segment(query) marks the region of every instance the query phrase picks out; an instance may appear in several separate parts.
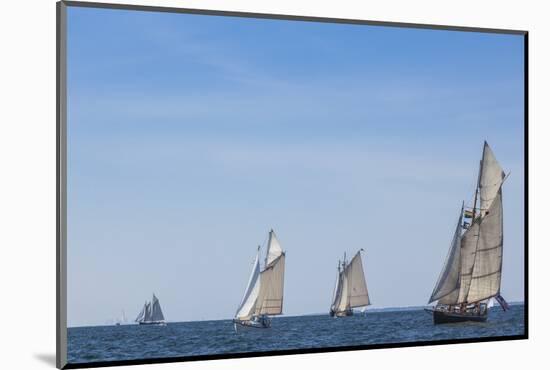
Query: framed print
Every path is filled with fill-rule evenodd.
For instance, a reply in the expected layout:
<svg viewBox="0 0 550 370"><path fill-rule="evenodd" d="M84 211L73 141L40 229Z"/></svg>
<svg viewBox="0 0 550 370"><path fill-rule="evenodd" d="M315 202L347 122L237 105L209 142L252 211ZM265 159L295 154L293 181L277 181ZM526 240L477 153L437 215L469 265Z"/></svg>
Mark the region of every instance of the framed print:
<svg viewBox="0 0 550 370"><path fill-rule="evenodd" d="M528 338L527 223L527 31L385 22L65 1L57 4L58 49L57 72L58 156L57 249L57 367L64 368L90 367L520 339Z"/></svg>

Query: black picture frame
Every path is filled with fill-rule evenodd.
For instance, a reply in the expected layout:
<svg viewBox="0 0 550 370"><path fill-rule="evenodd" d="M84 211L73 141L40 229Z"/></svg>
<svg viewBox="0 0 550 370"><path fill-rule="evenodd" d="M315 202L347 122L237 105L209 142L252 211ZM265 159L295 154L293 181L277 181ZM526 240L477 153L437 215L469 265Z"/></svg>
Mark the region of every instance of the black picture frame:
<svg viewBox="0 0 550 370"><path fill-rule="evenodd" d="M56 36L57 40L56 87L56 117L57 127L56 156L56 196L56 305L56 366L61 369L101 367L211 360L316 353L350 351L374 349L428 346L467 343L491 342L529 339L529 307L528 232L529 228L528 213L529 136L528 57L529 33L525 30L498 29L429 24L408 23L367 20L241 12L139 5L70 1L59 1L56 5ZM524 334L506 336L443 340L375 344L288 350L279 350L258 352L154 358L80 363L67 363L67 356L67 180L67 11L67 7L95 8L205 15L310 22L318 22L393 27L501 34L522 35L524 42L524 152L524 227L525 231L524 236Z"/></svg>

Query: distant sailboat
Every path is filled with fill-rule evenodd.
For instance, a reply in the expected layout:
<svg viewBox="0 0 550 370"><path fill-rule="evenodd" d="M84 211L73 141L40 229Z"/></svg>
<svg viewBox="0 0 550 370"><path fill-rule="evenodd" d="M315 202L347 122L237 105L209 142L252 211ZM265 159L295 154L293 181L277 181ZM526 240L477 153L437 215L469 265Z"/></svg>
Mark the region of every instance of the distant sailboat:
<svg viewBox="0 0 550 370"><path fill-rule="evenodd" d="M285 258L285 253L282 248L272 229L269 236L265 259L264 268L260 270L260 246L258 250L253 267L245 292L233 321L236 329L238 325L246 327L261 328L269 328L271 325L271 321L268 315L278 315L282 313L284 280Z"/></svg>
<svg viewBox="0 0 550 370"><path fill-rule="evenodd" d="M488 316L488 304L492 297L499 303L504 310L508 310L508 305L500 293L503 246L503 225L502 186L506 177L488 144L485 141L472 208L467 210L462 206L446 262L430 298L429 303L437 301L436 306L432 309L426 310L433 313L434 324L469 321L486 321ZM463 219L471 219L471 222L464 222ZM479 208L476 207L479 196Z"/></svg>
<svg viewBox="0 0 550 370"><path fill-rule="evenodd" d="M344 317L353 315L353 308L358 307L363 307L364 309L371 304L369 297L365 279L361 256L362 249L356 253L356 254L348 264L345 257L343 261L339 261L337 279L333 294L332 302L329 313L331 317Z"/></svg>
<svg viewBox="0 0 550 370"><path fill-rule="evenodd" d="M125 314L124 310L122 310L122 314L120 319L114 324L118 326L119 326L126 323L127 320Z"/></svg>
<svg viewBox="0 0 550 370"><path fill-rule="evenodd" d="M135 321L141 325L166 325L164 316L158 298L153 293L152 301L148 302L146 301L141 311L138 315Z"/></svg>

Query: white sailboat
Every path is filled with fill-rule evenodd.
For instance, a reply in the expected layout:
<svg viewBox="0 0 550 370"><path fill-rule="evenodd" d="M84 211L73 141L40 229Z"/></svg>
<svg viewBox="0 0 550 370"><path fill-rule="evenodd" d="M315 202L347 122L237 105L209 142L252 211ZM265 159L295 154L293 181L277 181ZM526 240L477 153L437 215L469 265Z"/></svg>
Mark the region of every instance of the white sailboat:
<svg viewBox="0 0 550 370"><path fill-rule="evenodd" d="M127 321L124 310L122 310L122 313L120 319L117 321L116 321L115 325L118 326L125 324L126 324Z"/></svg>
<svg viewBox="0 0 550 370"><path fill-rule="evenodd" d="M506 177L487 142L485 142L478 175L478 179L472 208L466 209L462 206L450 248L443 269L431 295L429 303L437 302L433 309L427 309L433 316L435 324L468 321L486 321L488 316L488 303L493 298L506 310L509 306L500 294L502 267L503 243L503 223L502 186ZM463 219L470 219L470 222L464 222ZM477 206L479 197L479 209Z"/></svg>
<svg viewBox="0 0 550 370"><path fill-rule="evenodd" d="M151 302L146 301L142 309L135 320L135 321L141 325L166 325L165 319L158 299L154 293Z"/></svg>
<svg viewBox="0 0 550 370"><path fill-rule="evenodd" d="M353 315L353 308L359 307L363 307L363 313L367 306L371 304L366 283L362 262L361 253L364 250L360 249L348 264L344 255L344 261L339 261L338 266L337 280L335 286L333 294L332 302L329 313L331 317L344 317Z"/></svg>
<svg viewBox="0 0 550 370"><path fill-rule="evenodd" d="M285 267L285 254L273 230L269 232L268 243L263 270L260 267L260 246L258 249L249 280L242 299L233 321L236 329L238 325L246 327L261 328L268 328L272 325L269 316L281 314L283 305L284 271Z"/></svg>

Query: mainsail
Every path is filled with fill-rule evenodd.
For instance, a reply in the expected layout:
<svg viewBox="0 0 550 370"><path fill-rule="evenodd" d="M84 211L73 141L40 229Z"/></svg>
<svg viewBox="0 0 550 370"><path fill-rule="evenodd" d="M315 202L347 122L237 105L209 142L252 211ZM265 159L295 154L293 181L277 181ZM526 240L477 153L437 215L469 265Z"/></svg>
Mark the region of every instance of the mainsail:
<svg viewBox="0 0 550 370"><path fill-rule="evenodd" d="M503 237L502 185L505 178L504 173L488 144L485 142L482 157L476 194L479 194L480 206L477 216L475 206L473 212L474 217L470 225L464 233L462 233L462 211L443 270L431 296L429 303L436 301L440 304L454 305L476 303L500 295L501 271L502 267ZM474 197L474 204L477 197Z"/></svg>
<svg viewBox="0 0 550 370"><path fill-rule="evenodd" d="M266 256L266 264L263 270L260 274L260 286L255 311L255 315L277 315L282 313L283 299L285 260L285 255L277 238L273 230L270 230Z"/></svg>
<svg viewBox="0 0 550 370"><path fill-rule="evenodd" d="M151 303L149 302L147 302L145 308L145 313L143 321L145 322L149 322L152 321L151 318Z"/></svg>
<svg viewBox="0 0 550 370"><path fill-rule="evenodd" d="M499 294L500 290L502 259L503 235L502 200L501 190L499 189L496 197L484 214L479 233L476 253L474 259L474 264L470 280L471 280L467 297L464 301L468 303L475 302L490 298Z"/></svg>
<svg viewBox="0 0 550 370"><path fill-rule="evenodd" d="M282 313L283 301L284 276L285 258L284 253L283 253L263 270L260 275L260 290L258 296L255 313L258 315L266 314L271 315L277 315Z"/></svg>
<svg viewBox="0 0 550 370"><path fill-rule="evenodd" d="M164 317L163 314L158 298L153 294L152 304L151 317L151 321L164 321Z"/></svg>
<svg viewBox="0 0 550 370"><path fill-rule="evenodd" d="M362 264L361 251L358 251L349 264L343 263L342 270L339 269L338 280L333 297L333 302L330 309L335 312L341 312L352 308L370 305L370 301L369 297L363 268Z"/></svg>
<svg viewBox="0 0 550 370"><path fill-rule="evenodd" d="M340 291L337 300L333 306L335 307L335 311L338 312L346 311L349 307L348 308L349 298L349 283L348 285L349 280L343 271L340 276L340 281L339 283L340 287Z"/></svg>
<svg viewBox="0 0 550 370"><path fill-rule="evenodd" d="M236 314L236 319L243 320L250 320L253 316L268 315L277 315L282 313L284 284L285 254L273 230L270 230L265 260L265 265L262 271L260 268L259 257L259 249L255 260L245 293Z"/></svg>

